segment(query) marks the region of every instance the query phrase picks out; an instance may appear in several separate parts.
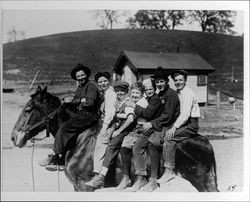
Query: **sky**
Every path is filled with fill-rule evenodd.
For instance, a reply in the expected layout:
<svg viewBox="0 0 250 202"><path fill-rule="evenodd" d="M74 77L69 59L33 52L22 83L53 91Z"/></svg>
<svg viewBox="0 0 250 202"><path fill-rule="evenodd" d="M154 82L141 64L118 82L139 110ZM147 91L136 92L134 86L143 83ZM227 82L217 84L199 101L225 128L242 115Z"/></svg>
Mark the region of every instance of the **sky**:
<svg viewBox="0 0 250 202"><path fill-rule="evenodd" d="M2 40L5 44L8 40L8 36L7 32L14 28L18 31L25 31L25 39L29 38L42 36L59 33L79 31L100 29L101 28L97 25L98 21L94 18L93 11L96 9L104 9L108 5L112 5L114 4L103 4L106 6L100 7L100 3L97 5L95 4L91 6L82 4L78 7L76 4L70 5L54 5L50 6L49 4L40 4L43 6L37 6L34 4L30 4L30 3L25 6L16 4L15 6L11 5L7 3L3 5L2 14ZM126 9L126 16L120 18L120 22L114 25L113 29L121 28L125 28L129 25L126 21L129 17L133 16L138 9L160 9L168 10L169 6L170 5L166 5L166 9L158 2L151 5L146 6L141 4L133 6L131 6L131 3L122 7ZM244 32L244 15L243 10L238 10L235 20L235 27L232 29L240 35ZM196 24L191 24L185 23L185 25L181 27L177 27L176 29L200 31L202 29ZM121 10L121 5L113 8ZM238 9L233 4L231 8ZM175 4L171 9L176 9ZM191 9L190 8L188 3L187 9ZM183 7L177 7L179 9L183 9ZM219 9L223 8L223 6L217 8ZM195 6L191 8L195 10ZM136 9L130 9L132 8L138 8ZM108 9L113 9L112 7ZM158 7L154 6L158 5Z"/></svg>

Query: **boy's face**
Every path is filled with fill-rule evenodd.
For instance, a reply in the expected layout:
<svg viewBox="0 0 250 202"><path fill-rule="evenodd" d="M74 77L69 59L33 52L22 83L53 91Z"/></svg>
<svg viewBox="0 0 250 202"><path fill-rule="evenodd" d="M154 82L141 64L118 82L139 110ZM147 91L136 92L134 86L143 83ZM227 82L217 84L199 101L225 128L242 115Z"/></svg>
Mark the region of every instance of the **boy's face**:
<svg viewBox="0 0 250 202"><path fill-rule="evenodd" d="M97 82L98 86L103 90L105 91L106 90L109 88L109 80L105 77L103 76L99 78Z"/></svg>
<svg viewBox="0 0 250 202"><path fill-rule="evenodd" d="M186 83L186 81L183 75L178 75L174 77L174 82L176 89L180 91L181 90L185 87Z"/></svg>
<svg viewBox="0 0 250 202"><path fill-rule="evenodd" d="M135 88L131 90L131 94L130 97L132 98L135 103L142 98L143 95L141 91L137 89L135 89Z"/></svg>
<svg viewBox="0 0 250 202"><path fill-rule="evenodd" d="M150 84L146 84L144 85L145 89L145 92L147 97L152 97L154 95L155 91L154 87Z"/></svg>
<svg viewBox="0 0 250 202"><path fill-rule="evenodd" d="M167 84L165 80L160 78L158 79L156 79L155 82L157 89L160 91L164 90L164 89Z"/></svg>
<svg viewBox="0 0 250 202"><path fill-rule="evenodd" d="M125 99L126 95L127 97L127 91L123 88L117 87L116 86L115 91L117 95L117 97L120 101L124 99Z"/></svg>

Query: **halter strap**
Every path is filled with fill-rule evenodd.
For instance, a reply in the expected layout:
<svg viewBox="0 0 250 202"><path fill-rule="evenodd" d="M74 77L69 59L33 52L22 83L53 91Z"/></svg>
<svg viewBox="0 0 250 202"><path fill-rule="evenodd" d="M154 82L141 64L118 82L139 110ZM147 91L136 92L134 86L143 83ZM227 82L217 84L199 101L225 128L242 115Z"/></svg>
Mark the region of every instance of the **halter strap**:
<svg viewBox="0 0 250 202"><path fill-rule="evenodd" d="M49 119L53 119L53 118L58 111L58 109L48 115L40 121L31 126L30 126L24 131L27 135L26 139L29 139L29 135L31 131L36 129L38 127L43 126L41 125L46 124L48 125L46 129L46 136L49 137L49 124L47 124L47 120Z"/></svg>

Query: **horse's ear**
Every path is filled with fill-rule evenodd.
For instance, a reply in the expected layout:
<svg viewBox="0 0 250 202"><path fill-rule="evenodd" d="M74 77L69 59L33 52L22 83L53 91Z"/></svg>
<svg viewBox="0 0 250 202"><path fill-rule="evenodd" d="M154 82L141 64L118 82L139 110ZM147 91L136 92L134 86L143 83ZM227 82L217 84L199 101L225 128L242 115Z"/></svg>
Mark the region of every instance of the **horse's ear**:
<svg viewBox="0 0 250 202"><path fill-rule="evenodd" d="M47 93L47 86L45 87L44 88L41 93L44 95Z"/></svg>
<svg viewBox="0 0 250 202"><path fill-rule="evenodd" d="M47 93L47 86L45 86L43 90L44 93Z"/></svg>

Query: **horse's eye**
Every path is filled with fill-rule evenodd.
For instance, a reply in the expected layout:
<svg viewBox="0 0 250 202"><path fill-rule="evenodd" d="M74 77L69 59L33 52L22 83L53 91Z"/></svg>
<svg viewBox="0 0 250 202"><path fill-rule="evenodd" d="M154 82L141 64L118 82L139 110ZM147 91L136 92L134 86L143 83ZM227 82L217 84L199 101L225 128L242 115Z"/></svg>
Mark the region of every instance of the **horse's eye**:
<svg viewBox="0 0 250 202"><path fill-rule="evenodd" d="M32 108L31 106L27 106L25 109L25 112L29 112L33 109Z"/></svg>

